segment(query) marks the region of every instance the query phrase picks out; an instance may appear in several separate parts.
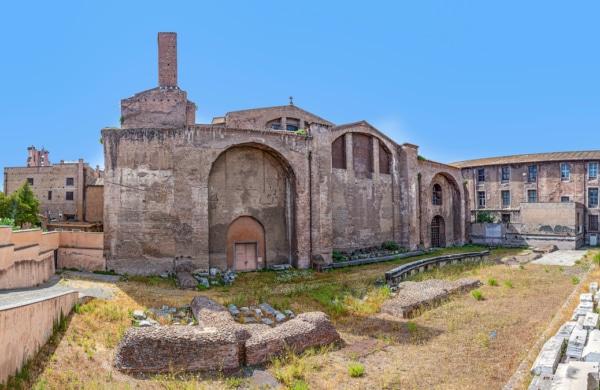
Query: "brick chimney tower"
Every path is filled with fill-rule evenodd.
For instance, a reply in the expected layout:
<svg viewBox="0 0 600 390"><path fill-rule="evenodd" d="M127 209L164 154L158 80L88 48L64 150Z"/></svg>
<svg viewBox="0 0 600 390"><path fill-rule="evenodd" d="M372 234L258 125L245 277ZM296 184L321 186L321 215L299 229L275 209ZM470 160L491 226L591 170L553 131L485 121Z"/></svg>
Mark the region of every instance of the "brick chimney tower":
<svg viewBox="0 0 600 390"><path fill-rule="evenodd" d="M49 152L43 148L41 150L37 150L33 145L27 148L28 153L27 164L28 168L29 167L50 166L51 164L49 160Z"/></svg>
<svg viewBox="0 0 600 390"><path fill-rule="evenodd" d="M158 63L159 67L159 87L177 87L177 34L173 32L158 32L158 55L159 59Z"/></svg>

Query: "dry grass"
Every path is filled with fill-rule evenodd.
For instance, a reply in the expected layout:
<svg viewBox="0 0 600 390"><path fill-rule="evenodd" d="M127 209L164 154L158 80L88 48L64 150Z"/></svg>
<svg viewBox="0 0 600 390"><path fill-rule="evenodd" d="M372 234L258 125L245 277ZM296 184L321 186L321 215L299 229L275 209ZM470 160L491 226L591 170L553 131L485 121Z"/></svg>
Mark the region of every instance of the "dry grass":
<svg viewBox="0 0 600 390"><path fill-rule="evenodd" d="M537 337L572 290L585 284L572 285L572 276L581 277L589 261L580 264L576 270L537 266L527 265L522 269L498 265L459 267L448 266L434 274L424 274L421 278L434 276L447 278L476 277L483 281L495 279L499 285L480 287L486 300L477 301L467 294L455 298L441 306L409 321L377 313L381 304L391 292L386 288L378 287L375 282L384 272L405 260L396 262L349 268L318 274L311 271L292 272L283 276L272 272L259 272L240 275L233 286L214 288L204 292L183 291L173 288L171 281L139 278L117 284L115 298L110 301L92 301L79 307L69 320L67 329L33 361L25 388L50 389L170 389L233 388L247 384L244 378L227 378L222 375L205 376L176 374L137 378L122 374L112 367L115 346L131 321L129 314L132 310L164 305L175 306L188 304L196 294L206 295L222 303L252 304L266 300L278 308L289 308L297 312L322 310L330 314L347 345L339 350L310 351L300 356L289 355L275 360L267 368L290 388L330 389L350 388L499 388L508 379ZM356 363L364 366L363 376L349 376L349 366ZM496 258L515 251L502 249L492 252ZM479 248L453 248L444 252L451 253ZM492 331L496 332L496 338L489 338ZM538 302L533 311L531 302Z"/></svg>

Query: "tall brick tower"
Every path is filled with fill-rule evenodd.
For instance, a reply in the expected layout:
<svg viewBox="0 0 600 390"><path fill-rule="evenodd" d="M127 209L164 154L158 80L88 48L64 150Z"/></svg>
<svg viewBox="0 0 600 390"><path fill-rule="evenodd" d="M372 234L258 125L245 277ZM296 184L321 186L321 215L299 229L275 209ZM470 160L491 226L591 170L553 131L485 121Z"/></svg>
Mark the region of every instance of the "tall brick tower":
<svg viewBox="0 0 600 390"><path fill-rule="evenodd" d="M194 125L196 105L187 99L187 93L178 87L177 76L177 34L173 32L158 32L158 87L143 91L121 101L121 128L179 128Z"/></svg>
<svg viewBox="0 0 600 390"><path fill-rule="evenodd" d="M158 55L159 59L158 63L159 85L161 87L177 87L177 34L173 32L158 32Z"/></svg>

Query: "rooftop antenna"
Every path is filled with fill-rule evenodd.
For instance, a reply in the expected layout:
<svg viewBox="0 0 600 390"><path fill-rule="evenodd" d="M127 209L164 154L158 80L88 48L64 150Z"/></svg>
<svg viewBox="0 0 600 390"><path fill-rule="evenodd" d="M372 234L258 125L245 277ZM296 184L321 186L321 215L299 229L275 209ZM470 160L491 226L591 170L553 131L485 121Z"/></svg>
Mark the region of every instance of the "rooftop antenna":
<svg viewBox="0 0 600 390"><path fill-rule="evenodd" d="M290 96L289 99L289 105L293 106L294 104L293 100L293 96Z"/></svg>

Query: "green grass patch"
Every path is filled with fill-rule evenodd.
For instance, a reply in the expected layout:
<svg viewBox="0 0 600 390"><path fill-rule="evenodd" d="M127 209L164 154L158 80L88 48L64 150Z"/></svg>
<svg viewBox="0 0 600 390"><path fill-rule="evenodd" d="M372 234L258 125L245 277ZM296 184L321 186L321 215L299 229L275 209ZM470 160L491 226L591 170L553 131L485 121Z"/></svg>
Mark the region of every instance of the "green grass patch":
<svg viewBox="0 0 600 390"><path fill-rule="evenodd" d="M483 294L480 290L476 289L471 292L471 294L475 300L480 301L484 300L484 298Z"/></svg>
<svg viewBox="0 0 600 390"><path fill-rule="evenodd" d="M491 286L497 286L499 285L497 280L493 278L489 278L487 282L488 285Z"/></svg>
<svg viewBox="0 0 600 390"><path fill-rule="evenodd" d="M365 371L365 366L362 364L358 362L351 362L348 366L348 371L350 376L354 378L361 377L364 375Z"/></svg>

